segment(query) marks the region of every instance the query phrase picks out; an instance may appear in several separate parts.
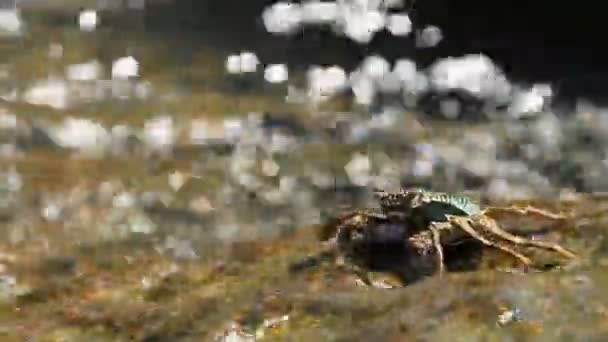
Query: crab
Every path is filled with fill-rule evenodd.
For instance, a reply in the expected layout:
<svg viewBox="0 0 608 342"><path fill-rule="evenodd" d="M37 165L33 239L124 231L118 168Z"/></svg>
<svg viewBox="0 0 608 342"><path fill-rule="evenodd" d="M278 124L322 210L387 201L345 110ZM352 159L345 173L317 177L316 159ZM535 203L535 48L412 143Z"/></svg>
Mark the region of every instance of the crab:
<svg viewBox="0 0 608 342"><path fill-rule="evenodd" d="M569 215L553 213L543 209L527 206L522 208L513 206L507 207L487 207L483 210L475 203L466 197L420 189L403 189L396 193L389 193L379 190L375 191L382 210L387 215L400 215L410 222L411 235L408 237L408 241L417 245L424 251L428 251L431 243L434 250L440 275L445 273L443 246L458 243L464 239L471 238L476 240L491 248L496 248L512 256L523 264L525 271L533 265L533 260L516 250L518 246L539 248L553 251L568 259L576 259L577 255L556 243L534 240L516 235L501 228L496 218L501 215L508 214L526 217L535 217L555 221L562 221L570 219Z"/></svg>
<svg viewBox="0 0 608 342"><path fill-rule="evenodd" d="M406 262L415 258L415 254L409 253L404 257L402 252L412 249L404 248L407 244L407 223L398 217L385 215L381 210L374 209L347 211L332 218L324 227L328 231L324 233L331 236L324 242L320 252L305 258L291 265L291 270L296 271L317 265L324 261L335 260L340 265L356 275L359 283L367 286L374 285L370 278L368 270L373 267L374 261L382 258L381 253L392 263L379 268L389 271L394 271L400 268L407 268Z"/></svg>
<svg viewBox="0 0 608 342"><path fill-rule="evenodd" d="M468 197L419 189L401 189L397 192L373 191L379 203L378 209L354 210L341 214L328 223L328 229L333 232L333 237L327 241L322 253L324 257L337 255L344 258L345 263L359 278L366 285L372 284L366 269L366 262L372 254L381 251L390 245L400 245L405 256L393 258L396 263L407 263L405 272L419 261L424 261L428 255L435 258L435 268L441 277L446 271L444 248L454 246L471 239L489 247L498 249L512 256L521 263L526 271L533 265L532 259L519 251L520 247L531 247L553 251L568 259L577 258L576 254L556 243L535 240L517 235L500 227L497 220L502 214L540 218L557 222L570 219L568 215L553 213L536 207L488 207L483 209ZM400 268L394 263L391 267Z"/></svg>

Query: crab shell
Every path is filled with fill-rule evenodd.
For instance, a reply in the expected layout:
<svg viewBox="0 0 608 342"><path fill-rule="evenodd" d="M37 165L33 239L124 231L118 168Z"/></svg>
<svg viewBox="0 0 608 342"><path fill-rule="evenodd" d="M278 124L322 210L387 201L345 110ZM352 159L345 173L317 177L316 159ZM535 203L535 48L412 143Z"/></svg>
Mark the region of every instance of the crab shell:
<svg viewBox="0 0 608 342"><path fill-rule="evenodd" d="M447 221L446 215L461 216L469 216L481 213L481 208L468 197L436 192L433 192L418 188L411 189L403 189L395 193L389 193L382 191L376 191L382 211L389 216L400 216L405 220L409 221L412 234L427 229L432 222L443 222Z"/></svg>
<svg viewBox="0 0 608 342"><path fill-rule="evenodd" d="M420 214L431 221L437 221L442 222L448 220L444 215L467 216L481 213L481 208L467 197L449 194L429 192L421 190L413 190L405 193L411 194L411 208L413 213Z"/></svg>

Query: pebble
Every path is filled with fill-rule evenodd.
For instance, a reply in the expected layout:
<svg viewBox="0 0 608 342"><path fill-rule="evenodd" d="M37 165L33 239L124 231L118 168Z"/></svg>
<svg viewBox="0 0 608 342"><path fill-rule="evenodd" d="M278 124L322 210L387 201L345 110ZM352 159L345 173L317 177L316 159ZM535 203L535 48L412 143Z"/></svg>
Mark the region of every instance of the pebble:
<svg viewBox="0 0 608 342"><path fill-rule="evenodd" d="M153 233L156 229L156 225L145 215L140 213L135 213L128 216L128 224L130 232L134 233L145 234L149 234Z"/></svg>
<svg viewBox="0 0 608 342"><path fill-rule="evenodd" d="M226 58L225 65L225 67L226 71L230 74L240 74L241 72L241 63L240 56L238 55L231 55Z"/></svg>
<svg viewBox="0 0 608 342"><path fill-rule="evenodd" d="M139 76L139 62L132 56L127 56L119 58L113 62L112 67L112 79L126 79Z"/></svg>
<svg viewBox="0 0 608 342"><path fill-rule="evenodd" d="M242 52L241 52L240 56L241 70L242 73L252 73L256 72L257 68L260 63L260 62L258 58L254 53L246 51Z"/></svg>
<svg viewBox="0 0 608 342"><path fill-rule="evenodd" d="M351 74L350 81L351 88L353 93L355 97L355 103L359 105L367 106L371 105L377 94L377 90L375 86L375 82L370 77L358 72L354 72L356 73Z"/></svg>
<svg viewBox="0 0 608 342"><path fill-rule="evenodd" d="M175 129L173 117L166 115L162 115L146 121L144 125L143 134L143 140L146 145L153 150L164 150L171 149L175 142L177 133Z"/></svg>
<svg viewBox="0 0 608 342"><path fill-rule="evenodd" d="M293 193L298 185L298 181L297 177L293 176L283 176L279 181L279 188L282 192L286 194L290 194Z"/></svg>
<svg viewBox="0 0 608 342"><path fill-rule="evenodd" d="M339 17L339 13L340 9L337 3L338 2L317 1L311 1L305 2L301 4L301 20L303 24L314 24L318 25L325 24L329 24L336 21Z"/></svg>
<svg viewBox="0 0 608 342"><path fill-rule="evenodd" d="M8 112L9 111L4 110L0 110L0 130L7 130L12 131L17 129L17 119L16 115Z"/></svg>
<svg viewBox="0 0 608 342"><path fill-rule="evenodd" d="M432 26L426 26L416 37L416 46L422 48L426 48L433 47L439 44L443 38L443 34L439 28L431 25Z"/></svg>
<svg viewBox="0 0 608 342"><path fill-rule="evenodd" d="M520 310L516 308L512 310L508 310L504 312L499 315L497 321L497 325L502 326L504 326L510 323L515 322L522 320L522 317L521 310Z"/></svg>
<svg viewBox="0 0 608 342"><path fill-rule="evenodd" d="M91 9L85 9L85 10L80 11L78 20L79 22L79 26L82 31L87 31L89 32L95 30L98 24L98 16L96 11Z"/></svg>
<svg viewBox="0 0 608 342"><path fill-rule="evenodd" d="M42 217L48 221L52 222L56 221L60 219L62 215L63 209L60 205L54 203L50 203L43 207L41 215L42 215Z"/></svg>
<svg viewBox="0 0 608 342"><path fill-rule="evenodd" d="M270 177L275 177L279 173L280 167L274 160L270 159L266 159L262 161L262 172L265 176Z"/></svg>
<svg viewBox="0 0 608 342"><path fill-rule="evenodd" d="M452 119L456 119L460 116L461 110L461 105L459 101L455 99L445 99L447 100L442 100L440 103L440 111L443 115L445 118Z"/></svg>
<svg viewBox="0 0 608 342"><path fill-rule="evenodd" d="M62 45L58 43L51 43L49 46L48 54L49 58L54 59L59 59L59 58L63 57L63 45Z"/></svg>
<svg viewBox="0 0 608 342"><path fill-rule="evenodd" d="M42 106L46 105L59 110L67 109L71 102L71 98L67 83L65 80L56 78L52 78L45 80L39 80L34 82L30 87L26 89L22 96L24 101L33 105L37 105Z"/></svg>
<svg viewBox="0 0 608 342"><path fill-rule="evenodd" d="M114 208L126 209L134 207L137 201L136 197L131 193L126 191L117 194L113 197L112 204Z"/></svg>
<svg viewBox="0 0 608 342"><path fill-rule="evenodd" d="M0 8L0 35L1 33L17 36L22 33L23 25L21 18L20 10L16 8L12 8L8 9L4 8Z"/></svg>
<svg viewBox="0 0 608 342"><path fill-rule="evenodd" d="M189 177L186 175L176 170L168 175L168 183L171 188L176 192L187 182Z"/></svg>
<svg viewBox="0 0 608 342"><path fill-rule="evenodd" d="M192 246L192 242L189 240L184 240L176 238L174 236L170 236L165 240L164 249L172 252L173 257L179 260L193 260L198 258L197 254L194 250Z"/></svg>
<svg viewBox="0 0 608 342"><path fill-rule="evenodd" d="M361 71L363 75L375 80L380 79L390 72L390 65L387 60L382 57L378 55L372 55L364 59L361 64Z"/></svg>
<svg viewBox="0 0 608 342"><path fill-rule="evenodd" d="M551 97L553 93L550 85L546 84L534 84L530 90L518 90L515 95L508 109L508 112L513 118L518 119L535 116L541 113L545 109L545 105Z"/></svg>
<svg viewBox="0 0 608 342"><path fill-rule="evenodd" d="M262 14L262 19L267 31L274 34L289 34L299 28L303 20L303 12L301 7L299 4L288 2L277 2L265 9Z"/></svg>
<svg viewBox="0 0 608 342"><path fill-rule="evenodd" d="M502 178L496 178L491 180L488 186L486 191L486 195L490 201L494 202L502 200L508 197L509 192L510 194L511 188L507 180Z"/></svg>
<svg viewBox="0 0 608 342"><path fill-rule="evenodd" d="M271 64L266 67L264 73L264 78L267 82L272 83L282 83L288 81L288 71L286 65L282 64Z"/></svg>
<svg viewBox="0 0 608 342"><path fill-rule="evenodd" d="M409 35L412 31L412 22L407 14L394 14L388 16L387 21L386 28L392 35L397 36L405 36Z"/></svg>
<svg viewBox="0 0 608 342"><path fill-rule="evenodd" d="M345 36L360 44L368 44L372 40L376 33L385 28L386 22L385 14L379 11L373 10L364 11L358 10L347 10L343 12L342 23L342 31Z"/></svg>
<svg viewBox="0 0 608 342"><path fill-rule="evenodd" d="M351 160L344 168L350 181L355 185L360 186L367 186L371 179L371 163L369 157L362 154L358 153L353 156Z"/></svg>
<svg viewBox="0 0 608 342"><path fill-rule="evenodd" d="M325 68L317 66L311 66L307 72L308 95L313 102L320 102L328 99L345 90L348 85L346 73L341 67L334 65Z"/></svg>
<svg viewBox="0 0 608 342"><path fill-rule="evenodd" d="M189 206L190 210L201 215L203 215L207 214L211 212L215 209L207 197L203 196L200 196L190 201Z"/></svg>

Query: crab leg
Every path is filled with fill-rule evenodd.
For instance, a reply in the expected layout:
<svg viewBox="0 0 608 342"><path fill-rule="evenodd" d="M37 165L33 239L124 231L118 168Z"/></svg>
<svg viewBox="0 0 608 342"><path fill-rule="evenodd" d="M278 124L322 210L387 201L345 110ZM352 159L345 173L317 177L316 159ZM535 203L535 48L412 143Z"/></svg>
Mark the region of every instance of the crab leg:
<svg viewBox="0 0 608 342"><path fill-rule="evenodd" d="M444 257L443 248L440 241L440 233L441 227L438 226L437 223L431 223L430 229L432 236L433 240L433 244L437 254L437 259L439 271L439 276L442 276L445 272Z"/></svg>
<svg viewBox="0 0 608 342"><path fill-rule="evenodd" d="M519 245L526 245L554 251L568 258L576 258L576 255L557 244L543 241L537 241L514 235L500 228L495 220L478 216L471 218L475 225L486 229L497 236L503 239Z"/></svg>
<svg viewBox="0 0 608 342"><path fill-rule="evenodd" d="M292 263L289 267L290 272L295 273L300 272L306 269L316 267L322 263L336 258L337 251L337 247L335 239L332 239L327 242L322 250L314 255L310 255L296 262Z"/></svg>
<svg viewBox="0 0 608 342"><path fill-rule="evenodd" d="M373 285L373 283L370 278L369 273L363 268L357 265L353 262L349 260L345 265L347 269L347 270L356 275L361 282L364 286L369 287Z"/></svg>
<svg viewBox="0 0 608 342"><path fill-rule="evenodd" d="M496 242L491 241L487 239L477 232L471 225L468 218L449 215L446 215L449 221L457 226L470 235L474 238L486 245L492 247L499 249L511 255L523 263L526 270L533 262L527 257L523 255L511 248L503 244Z"/></svg>
<svg viewBox="0 0 608 342"><path fill-rule="evenodd" d="M481 212L481 215L492 216L491 213L494 212L498 213L501 212L515 214L523 216L531 215L535 215L544 218L552 220L564 220L570 218L566 215L560 214L556 214L549 211L529 206L523 208L513 207L500 208L502 207L489 207L485 209Z"/></svg>

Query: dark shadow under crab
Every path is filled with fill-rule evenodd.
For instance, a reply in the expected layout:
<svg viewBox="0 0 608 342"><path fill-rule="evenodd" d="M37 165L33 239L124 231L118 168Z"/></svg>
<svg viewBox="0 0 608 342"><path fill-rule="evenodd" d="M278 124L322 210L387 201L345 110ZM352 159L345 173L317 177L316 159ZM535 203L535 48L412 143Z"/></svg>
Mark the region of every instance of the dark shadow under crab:
<svg viewBox="0 0 608 342"><path fill-rule="evenodd" d="M357 265L351 267L366 285L373 285L373 281L368 275L367 271L391 273L398 278L402 285L409 285L425 277L433 275L437 269L437 260L434 253L429 253L428 244L416 238L423 235L407 235L414 229L409 229L405 223L389 219L367 223L373 225L373 229L367 229L362 233L355 229L347 230L340 236L343 240L337 242L345 261ZM447 245L443 248L445 267L446 271L471 271L477 269L481 260L482 244L471 239L454 245ZM432 242L428 238L425 242Z"/></svg>

